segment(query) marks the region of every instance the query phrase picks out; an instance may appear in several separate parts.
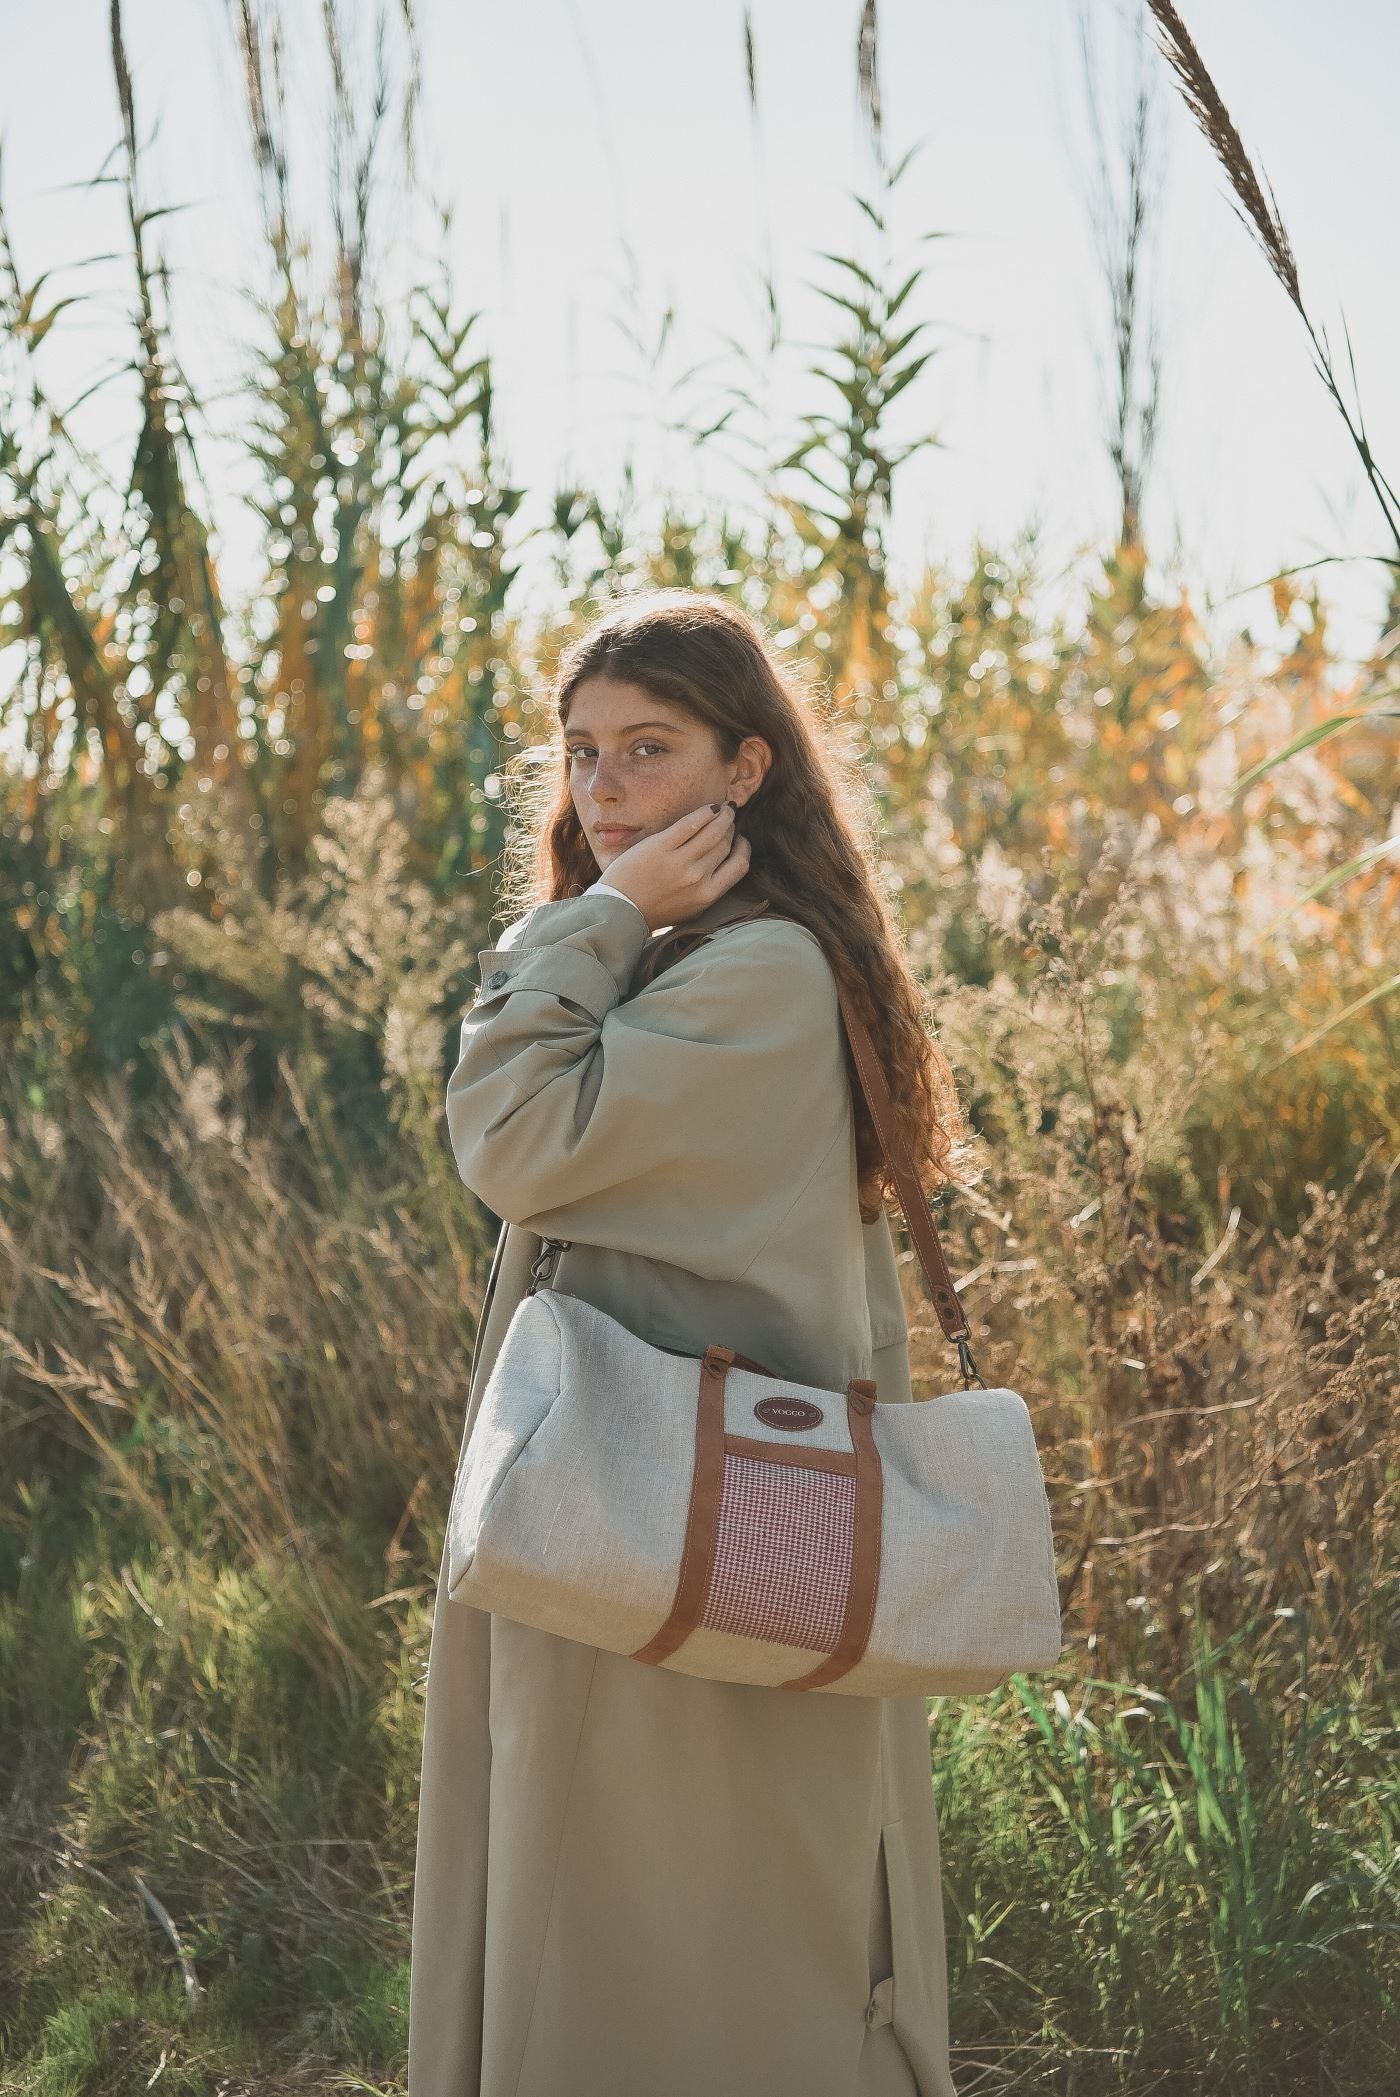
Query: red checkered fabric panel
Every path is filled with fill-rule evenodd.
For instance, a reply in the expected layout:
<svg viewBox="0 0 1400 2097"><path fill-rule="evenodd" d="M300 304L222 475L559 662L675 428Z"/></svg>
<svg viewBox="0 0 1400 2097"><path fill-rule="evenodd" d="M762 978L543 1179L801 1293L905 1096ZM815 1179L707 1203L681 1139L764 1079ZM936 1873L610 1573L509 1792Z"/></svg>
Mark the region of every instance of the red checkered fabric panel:
<svg viewBox="0 0 1400 2097"><path fill-rule="evenodd" d="M854 1476L726 1454L714 1560L702 1622L704 1627L828 1653L837 1643L847 1600L853 1549L855 1486Z"/></svg>

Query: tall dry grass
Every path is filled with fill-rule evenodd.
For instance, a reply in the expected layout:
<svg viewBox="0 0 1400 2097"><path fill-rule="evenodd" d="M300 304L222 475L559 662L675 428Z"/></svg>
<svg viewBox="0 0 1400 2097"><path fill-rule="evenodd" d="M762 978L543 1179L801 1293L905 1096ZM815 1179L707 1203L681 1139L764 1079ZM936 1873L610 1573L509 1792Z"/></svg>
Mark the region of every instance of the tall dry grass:
<svg viewBox="0 0 1400 2097"><path fill-rule="evenodd" d="M1323 2046L1343 2087L1370 2088L1395 1987L1395 1501L1396 1199L1393 1140L1277 1210L1251 1147L1266 1126L1247 1052L1276 1007L1269 982L1195 1034L1187 1022L1198 945L1171 946L1139 870L1105 867L1077 898L1026 899L985 856L974 891L991 970L943 980L942 1026L988 1152L980 1185L946 1202L949 1245L987 1372L1025 1391L1047 1456L1069 1636L1063 1668L991 1700L934 1702L930 1741L944 1834L959 2060L1016 2087L1144 2088L1166 2061L1198 2088L1289 2089ZM93 2089L131 2087L169 2046L195 2089L206 2075L358 2060L381 2088L402 2047L419 1690L488 1228L443 1161L441 1130L414 1111L347 1116L330 1003L310 1014L323 1036L282 1046L268 1098L245 1051L173 1039L144 1102L115 1077L86 1097L45 1098L20 1064L3 1103L6 1455L17 1486L0 1519L0 1672L12 1904L4 1928L14 1992L1 2007L18 2061ZM397 942L405 880L387 807L345 804L341 849L363 872L358 921ZM929 1390L948 1374L939 1335L910 1280L917 1374ZM144 1904L143 1884L176 1924L180 1957ZM181 2006L181 1955L204 1989L197 2011ZM412 1071L385 1074L409 1101L421 1091Z"/></svg>

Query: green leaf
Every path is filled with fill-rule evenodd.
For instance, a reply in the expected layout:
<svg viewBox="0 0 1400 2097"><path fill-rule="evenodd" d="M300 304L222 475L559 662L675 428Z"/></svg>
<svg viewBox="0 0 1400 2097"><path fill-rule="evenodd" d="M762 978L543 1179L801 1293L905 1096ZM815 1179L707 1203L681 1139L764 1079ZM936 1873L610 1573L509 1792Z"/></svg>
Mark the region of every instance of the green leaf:
<svg viewBox="0 0 1400 2097"><path fill-rule="evenodd" d="M1310 888L1298 896L1265 927L1259 938L1267 937L1294 911L1383 858L1400 852L1400 835L1383 840L1327 874Z"/></svg>
<svg viewBox="0 0 1400 2097"><path fill-rule="evenodd" d="M821 259L826 260L856 276L870 291L876 298L881 295L881 287L877 280L859 263L853 259L842 257L828 251L817 251Z"/></svg>
<svg viewBox="0 0 1400 2097"><path fill-rule="evenodd" d="M910 292L920 280L923 274L922 267L911 272L886 308L885 319L886 325L893 320Z"/></svg>
<svg viewBox="0 0 1400 2097"><path fill-rule="evenodd" d="M1358 722L1385 718L1400 719L1400 708L1372 708L1336 716L1324 722L1314 724L1280 750L1260 761L1240 777L1233 791L1236 797L1260 777L1293 756Z"/></svg>
<svg viewBox="0 0 1400 2097"><path fill-rule="evenodd" d="M1275 1069L1294 1056L1299 1055L1362 1010L1400 987L1400 973L1378 984L1292 1046L1285 1054L1266 1066L1266 1070Z"/></svg>
<svg viewBox="0 0 1400 2097"><path fill-rule="evenodd" d="M886 405L893 401L938 352L933 349L921 353L901 372L887 388L884 396Z"/></svg>

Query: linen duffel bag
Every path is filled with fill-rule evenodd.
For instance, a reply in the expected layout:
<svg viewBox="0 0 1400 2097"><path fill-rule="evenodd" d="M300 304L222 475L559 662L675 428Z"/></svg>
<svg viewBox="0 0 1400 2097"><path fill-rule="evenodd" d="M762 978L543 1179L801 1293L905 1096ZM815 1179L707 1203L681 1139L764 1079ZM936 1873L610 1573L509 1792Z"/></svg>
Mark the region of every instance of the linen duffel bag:
<svg viewBox="0 0 1400 2097"><path fill-rule="evenodd" d="M933 1220L900 1138L882 1069L859 1014L841 991L841 1010L855 1061L943 1331L958 1347L965 1387L884 1406L869 1378L828 1389L788 1379L717 1341L696 1357L656 1347L586 1300L537 1286L564 1240L546 1239L496 1357L458 1471L447 1527L449 1598L677 1672L748 1684L869 1695L985 1693L1015 1672L1052 1666L1061 1656L1061 1622L1049 1504L1029 1410L1015 1391L982 1383Z"/></svg>

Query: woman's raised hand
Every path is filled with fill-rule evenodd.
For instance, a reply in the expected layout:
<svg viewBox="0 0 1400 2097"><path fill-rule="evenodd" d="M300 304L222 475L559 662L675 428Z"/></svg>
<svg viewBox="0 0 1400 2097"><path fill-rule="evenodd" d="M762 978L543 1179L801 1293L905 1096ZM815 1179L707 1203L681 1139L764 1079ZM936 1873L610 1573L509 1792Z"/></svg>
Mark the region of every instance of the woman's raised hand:
<svg viewBox="0 0 1400 2097"><path fill-rule="evenodd" d="M734 833L735 808L727 801L693 810L666 827L627 846L607 867L603 877L640 907L652 930L680 923L706 909L738 881L748 869L751 853L747 839Z"/></svg>

